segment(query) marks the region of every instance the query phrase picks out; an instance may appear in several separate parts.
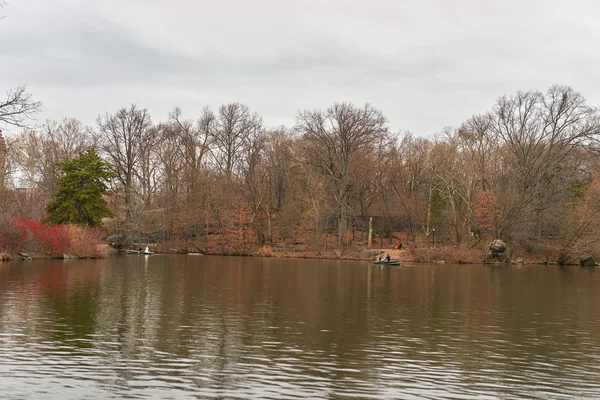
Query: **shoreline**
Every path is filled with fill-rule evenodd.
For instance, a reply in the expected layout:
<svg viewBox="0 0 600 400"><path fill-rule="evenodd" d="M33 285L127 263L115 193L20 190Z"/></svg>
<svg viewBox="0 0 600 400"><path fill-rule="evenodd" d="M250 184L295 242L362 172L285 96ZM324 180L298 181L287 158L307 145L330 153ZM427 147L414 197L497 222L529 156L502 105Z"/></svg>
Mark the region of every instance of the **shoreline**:
<svg viewBox="0 0 600 400"><path fill-rule="evenodd" d="M200 255L215 256L254 257L288 259L325 260L345 260L373 262L378 254L390 254L391 258L398 260L402 263L408 263L421 264L425 263L436 264L461 264L470 265L481 264L501 266L520 265L578 266L577 262L560 265L554 261L530 258L501 262L497 260L481 260L479 255L471 252L468 257L456 257L465 253L459 250L453 252L443 248L445 257L431 257L431 248L419 248L411 254L408 250L378 249L350 249L347 254L337 255L335 251L321 252L299 251L266 251L262 248L252 252L191 252L172 249L168 250L158 249L153 250L154 254ZM108 243L100 245L97 254L73 255L65 253L52 255L20 252L15 254L0 253L0 262L7 261L16 261L86 259L98 259L107 258L112 254L126 254L126 250L113 248ZM371 256L360 256L360 252L370 252Z"/></svg>
<svg viewBox="0 0 600 400"><path fill-rule="evenodd" d="M60 260L93 259L98 259L107 258L109 255L74 255L70 254L58 255L48 255L32 253L27 253L24 252L15 254L1 253L0 256L0 262L23 261L50 260Z"/></svg>
<svg viewBox="0 0 600 400"><path fill-rule="evenodd" d="M106 258L112 254L117 252L117 250L112 248L109 244L103 243L99 244L95 252L87 254L75 254L67 253L53 254L39 253L23 251L15 253L0 253L0 262L7 261L24 261L43 260L47 260L92 259L99 259Z"/></svg>
<svg viewBox="0 0 600 400"><path fill-rule="evenodd" d="M155 255L166 254L201 256L259 257L264 258L295 259L302 260L344 260L374 262L376 256L362 257L357 254L357 249L348 254L339 256L334 252L321 253L311 252L280 251L269 254L262 254L258 251L252 253L234 252L208 252L200 253L181 251L154 251ZM459 264L472 265L481 264L502 266L517 265L542 265L565 266L578 266L574 263L560 265L556 262L548 261L522 260L502 263L496 260L470 260L422 259L423 252L416 251L411 257L407 250L373 249L369 250L378 251L382 254L389 253L392 259L400 260L401 263L427 264ZM0 262L7 261L62 260L75 260L108 258L112 254L126 254L126 250L119 250L106 245L102 245L99 253L83 255L61 254L48 255L22 252L16 254L0 253Z"/></svg>

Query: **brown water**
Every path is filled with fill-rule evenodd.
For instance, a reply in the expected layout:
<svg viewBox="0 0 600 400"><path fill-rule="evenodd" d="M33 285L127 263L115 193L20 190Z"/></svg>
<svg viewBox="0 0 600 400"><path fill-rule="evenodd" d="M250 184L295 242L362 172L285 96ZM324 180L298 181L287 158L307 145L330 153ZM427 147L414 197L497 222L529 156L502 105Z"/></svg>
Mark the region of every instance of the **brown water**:
<svg viewBox="0 0 600 400"><path fill-rule="evenodd" d="M600 398L600 270L535 266L498 268L488 266L422 265L395 267L375 267L364 262L264 259L190 256L128 256L95 261L50 261L23 263L0 263L0 398L120 398L254 398L377 399Z"/></svg>

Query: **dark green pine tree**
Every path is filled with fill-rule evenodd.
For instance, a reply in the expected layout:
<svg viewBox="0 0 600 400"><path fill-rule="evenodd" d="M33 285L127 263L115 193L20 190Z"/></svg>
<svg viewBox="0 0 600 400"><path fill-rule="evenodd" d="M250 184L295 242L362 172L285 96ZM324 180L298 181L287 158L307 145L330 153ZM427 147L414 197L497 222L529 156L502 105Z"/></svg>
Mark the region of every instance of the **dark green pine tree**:
<svg viewBox="0 0 600 400"><path fill-rule="evenodd" d="M109 165L101 159L94 149L90 148L74 159L56 164L64 175L57 183L57 187L52 199L47 205L46 209L51 224L72 224L91 227L97 227L101 225L102 218L115 216L102 196L107 193L108 188L107 184L109 180L115 176Z"/></svg>

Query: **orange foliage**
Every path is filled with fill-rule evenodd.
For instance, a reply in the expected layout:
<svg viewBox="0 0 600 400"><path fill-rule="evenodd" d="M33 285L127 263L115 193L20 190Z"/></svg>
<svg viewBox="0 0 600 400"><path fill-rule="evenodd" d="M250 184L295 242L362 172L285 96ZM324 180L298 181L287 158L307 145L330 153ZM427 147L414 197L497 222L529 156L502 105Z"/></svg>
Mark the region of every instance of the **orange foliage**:
<svg viewBox="0 0 600 400"><path fill-rule="evenodd" d="M220 244L223 250L228 253L237 253L241 251L248 251L252 246L255 241L254 232L252 228L252 212L248 203L242 200L238 200L232 208L224 211L222 215L222 229L217 233L221 233Z"/></svg>
<svg viewBox="0 0 600 400"><path fill-rule="evenodd" d="M479 192L475 197L473 208L474 208L474 215L478 221L478 226L482 233L497 233L499 223L503 213L497 207L497 200L492 190Z"/></svg>

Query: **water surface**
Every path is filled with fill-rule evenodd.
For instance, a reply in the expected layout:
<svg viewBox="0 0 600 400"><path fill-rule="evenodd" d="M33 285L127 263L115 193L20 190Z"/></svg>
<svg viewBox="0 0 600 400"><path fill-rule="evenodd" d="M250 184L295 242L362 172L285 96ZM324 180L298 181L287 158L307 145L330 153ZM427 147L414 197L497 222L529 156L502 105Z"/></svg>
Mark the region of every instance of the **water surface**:
<svg viewBox="0 0 600 400"><path fill-rule="evenodd" d="M500 268L478 265L404 265L400 267L382 267L351 261L288 260L223 257L122 255L105 260L40 261L25 263L0 263L0 398L126 398L385 399L600 398L600 270L535 266Z"/></svg>

